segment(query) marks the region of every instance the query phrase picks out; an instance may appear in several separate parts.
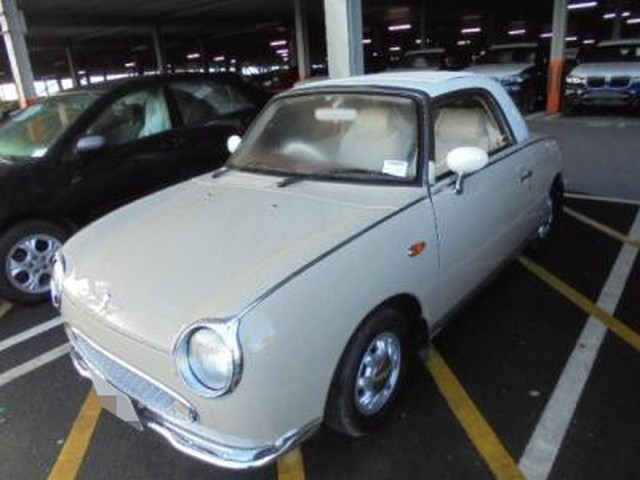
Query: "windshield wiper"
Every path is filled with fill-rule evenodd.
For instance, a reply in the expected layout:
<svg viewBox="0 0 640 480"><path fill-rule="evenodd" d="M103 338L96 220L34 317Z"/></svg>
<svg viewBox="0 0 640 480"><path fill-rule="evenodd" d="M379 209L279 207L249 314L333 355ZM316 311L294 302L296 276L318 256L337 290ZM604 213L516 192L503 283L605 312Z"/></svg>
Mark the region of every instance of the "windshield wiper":
<svg viewBox="0 0 640 480"><path fill-rule="evenodd" d="M310 175L302 174L298 174L296 175L292 175L285 178L276 184L278 188L283 188L305 180L310 178L314 176Z"/></svg>
<svg viewBox="0 0 640 480"><path fill-rule="evenodd" d="M227 167L223 167L216 170L212 173L212 178L215 179L220 177L225 174L229 171L229 168Z"/></svg>

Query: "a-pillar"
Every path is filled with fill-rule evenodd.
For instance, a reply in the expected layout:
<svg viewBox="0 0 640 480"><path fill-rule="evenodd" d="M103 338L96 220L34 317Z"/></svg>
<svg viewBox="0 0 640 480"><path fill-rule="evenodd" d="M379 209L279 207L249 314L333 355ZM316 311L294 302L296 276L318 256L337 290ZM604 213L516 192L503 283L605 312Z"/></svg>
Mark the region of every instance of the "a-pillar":
<svg viewBox="0 0 640 480"><path fill-rule="evenodd" d="M551 46L548 81L547 112L551 114L557 113L561 110L562 94L562 83L565 60L565 42L567 27L567 19L568 13L567 4L567 0L554 0L553 19L553 34Z"/></svg>
<svg viewBox="0 0 640 480"><path fill-rule="evenodd" d="M362 74L364 71L362 37L362 9L361 0L324 0L326 38L329 76L333 78L338 78Z"/></svg>
<svg viewBox="0 0 640 480"><path fill-rule="evenodd" d="M27 28L23 13L17 8L15 0L0 0L0 22L12 73L18 94L21 107L26 107L36 96L33 73L25 38Z"/></svg>
<svg viewBox="0 0 640 480"><path fill-rule="evenodd" d="M294 0L295 37L296 41L295 46L296 46L295 51L296 55L299 81L307 79L310 75L309 47L308 36L308 29L305 4L303 0Z"/></svg>

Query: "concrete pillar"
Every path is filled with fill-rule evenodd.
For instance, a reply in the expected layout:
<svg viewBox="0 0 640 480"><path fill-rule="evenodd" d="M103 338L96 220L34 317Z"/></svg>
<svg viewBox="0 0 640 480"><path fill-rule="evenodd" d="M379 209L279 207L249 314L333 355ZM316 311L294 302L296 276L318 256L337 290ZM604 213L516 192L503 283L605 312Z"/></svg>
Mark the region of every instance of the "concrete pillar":
<svg viewBox="0 0 640 480"><path fill-rule="evenodd" d="M296 45L295 52L296 56L299 80L304 80L310 76L309 46L308 37L308 28L307 24L305 0L294 0L295 40L296 38L295 47Z"/></svg>
<svg viewBox="0 0 640 480"><path fill-rule="evenodd" d="M0 0L0 22L7 52L13 77L18 93L20 105L24 108L34 99L36 95L32 68L26 44L25 36L27 30L25 20L22 11L18 10L15 0Z"/></svg>
<svg viewBox="0 0 640 480"><path fill-rule="evenodd" d="M362 9L361 0L324 0L325 20L329 77L336 78L358 75L364 73L362 37Z"/></svg>
<svg viewBox="0 0 640 480"><path fill-rule="evenodd" d="M617 40L621 38L622 26L624 20L622 16L623 12L623 0L617 0L616 7L615 11L616 15L613 22L611 39Z"/></svg>
<svg viewBox="0 0 640 480"><path fill-rule="evenodd" d="M80 85L79 79L72 51L71 46L67 45L65 48L65 52L69 70L70 75L72 82L73 87L76 88Z"/></svg>
<svg viewBox="0 0 640 480"><path fill-rule="evenodd" d="M551 44L550 60L549 64L548 85L547 108L548 113L553 114L557 113L561 110L562 92L562 84L563 72L565 61L565 41L567 29L567 19L568 15L567 4L567 0L554 0L553 19L553 36Z"/></svg>
<svg viewBox="0 0 640 480"><path fill-rule="evenodd" d="M155 55L156 63L156 68L160 73L164 73L166 69L166 64L164 54L160 29L159 27L155 27L152 31L153 46Z"/></svg>
<svg viewBox="0 0 640 480"><path fill-rule="evenodd" d="M419 47L423 49L427 47L427 15L428 15L426 3L423 3L418 6L419 12L419 29L420 39L419 37L420 42Z"/></svg>

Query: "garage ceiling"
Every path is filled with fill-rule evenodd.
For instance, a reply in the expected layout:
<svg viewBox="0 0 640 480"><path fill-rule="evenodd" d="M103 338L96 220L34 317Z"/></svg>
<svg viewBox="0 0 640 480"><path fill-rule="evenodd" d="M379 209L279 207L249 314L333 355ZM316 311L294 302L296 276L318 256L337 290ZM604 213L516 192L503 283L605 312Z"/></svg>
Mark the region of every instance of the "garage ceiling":
<svg viewBox="0 0 640 480"><path fill-rule="evenodd" d="M154 27L160 27L163 36L168 61L178 64L185 62L186 52L203 51L210 55L224 55L247 59L262 58L266 61L277 58L267 44L274 38L290 38L293 30L293 0L161 0L133 2L126 0L17 0L19 8L24 11L28 27L28 41L36 77L66 75L67 69L64 49L68 44L73 50L78 68L94 70L122 68L125 62L133 60L152 69L154 65L151 32ZM363 0L364 24L368 35L372 31L379 31L386 37L385 26L396 21L413 21L413 31L388 41L401 41L407 49L416 37L420 15L424 12L429 36L445 42L455 41L466 17L468 22L481 22L487 31L496 32L513 21L525 21L534 37L550 26L553 0L519 0L515 2L504 2L500 0L456 0L449 2L437 0ZM570 28L598 37L606 36L611 27L602 21L602 12L615 10L616 2L640 15L640 6L636 0L601 0L598 9L571 14ZM324 54L323 0L306 0L313 57L322 62ZM496 36L482 40L496 40Z"/></svg>

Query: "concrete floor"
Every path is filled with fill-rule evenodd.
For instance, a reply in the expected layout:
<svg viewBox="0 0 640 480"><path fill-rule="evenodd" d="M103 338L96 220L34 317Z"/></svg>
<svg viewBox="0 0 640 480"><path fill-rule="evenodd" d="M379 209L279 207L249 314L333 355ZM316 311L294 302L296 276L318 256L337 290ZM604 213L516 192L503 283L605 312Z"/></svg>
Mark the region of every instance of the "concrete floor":
<svg viewBox="0 0 640 480"><path fill-rule="evenodd" d="M433 344L515 463L523 456L589 315L515 261L484 291L465 307ZM389 421L373 436L351 441L324 429L301 447L305 477L310 479L493 478L486 456L470 438L421 360L416 358L410 370L410 381ZM550 472L549 478L633 478L640 469L640 443L636 440L640 418L639 352L621 337L608 332L604 340ZM89 390L89 382L79 379L66 355L0 387L0 479L45 478L54 464ZM564 147L569 185L582 192L640 200L640 192L627 177L640 178L633 153L639 148L630 120L609 116L605 127L589 126L594 117L564 119L540 118L531 121L533 130L555 131ZM102 412L79 473L79 478L274 478L280 476L276 465L245 473L225 472L184 456L150 432L138 432L109 414ZM622 248L620 242L565 213L558 237L543 251L526 255L593 301L597 299ZM61 327L56 327L0 352L0 385L2 375L66 342ZM637 205L570 199L567 206L624 234L638 215ZM0 319L0 343L51 319L56 313L46 306L13 308ZM640 305L636 297L640 287L640 261L635 261L615 311L609 312L629 328L639 331ZM596 130L603 135L580 134L581 146L574 145L579 131L589 132ZM601 143L612 137L616 143L607 148ZM617 166L627 172L623 183ZM592 152L587 164L583 152ZM606 158L610 168L599 167Z"/></svg>

